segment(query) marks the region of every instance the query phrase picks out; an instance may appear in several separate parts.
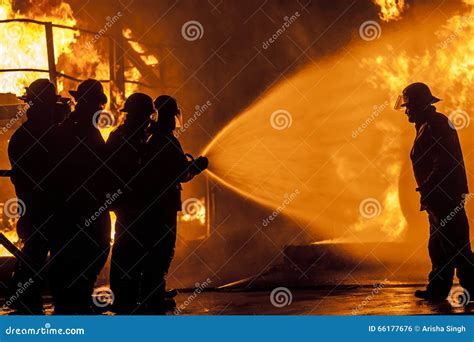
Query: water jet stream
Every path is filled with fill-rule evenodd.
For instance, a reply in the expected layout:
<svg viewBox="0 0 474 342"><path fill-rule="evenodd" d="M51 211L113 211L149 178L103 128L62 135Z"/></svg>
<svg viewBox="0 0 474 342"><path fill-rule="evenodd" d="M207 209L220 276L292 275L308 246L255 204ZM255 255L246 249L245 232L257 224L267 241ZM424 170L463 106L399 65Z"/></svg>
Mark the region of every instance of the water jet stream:
<svg viewBox="0 0 474 342"><path fill-rule="evenodd" d="M337 61L328 61L324 67L312 65L299 72L286 82L278 85L227 125L206 148L203 153L211 159L210 176L238 193L273 210L287 214L301 220L315 229L315 235L331 238L348 237L352 240L376 240L390 236L390 240L397 238L406 226L398 202L398 179L401 163L399 139L392 138L402 132L399 115L392 115L386 95L372 90L368 93L364 72L359 71L357 75L343 80L338 76L354 74L358 63L349 58L342 58ZM363 217L368 215L360 211L360 204L366 199L374 199L376 214L372 221ZM365 128L355 136L355 132L362 124ZM290 197L296 190L299 195Z"/></svg>
<svg viewBox="0 0 474 342"><path fill-rule="evenodd" d="M469 95L474 90L472 64L474 53L474 3L469 0L461 13L448 18L431 16L431 27L425 22L426 8L411 14L421 20L398 21L396 26L382 26L383 32L379 39L368 42L357 38L339 54L309 65L269 90L228 124L203 151L211 160L209 175L231 189L271 209L301 220L320 238L349 242L368 241L399 241L404 235L407 226L406 217L410 218L410 225L426 224L426 219L418 212L419 204L408 156L414 135L414 130L400 113L392 110L394 100L404 86L412 82L421 81L428 83L434 92L444 100L438 104L438 109L451 117L459 131L469 171L472 133L469 127L472 102ZM288 202L289 194L293 194L298 189L299 195Z"/></svg>

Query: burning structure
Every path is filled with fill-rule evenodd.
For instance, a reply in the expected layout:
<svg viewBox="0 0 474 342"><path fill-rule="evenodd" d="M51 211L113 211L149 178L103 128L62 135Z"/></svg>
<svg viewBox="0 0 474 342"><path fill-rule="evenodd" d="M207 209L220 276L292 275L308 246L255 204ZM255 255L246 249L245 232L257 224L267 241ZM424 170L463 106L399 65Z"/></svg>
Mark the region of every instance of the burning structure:
<svg viewBox="0 0 474 342"><path fill-rule="evenodd" d="M46 1L34 6L28 1L9 1L0 2L0 118L4 127L2 131L2 159L1 166L4 170L9 168L6 156L6 148L9 136L24 121L27 105L16 98L24 93L24 88L35 79L47 77L56 84L59 93L67 97L67 90L76 87L78 83L86 78L94 78L101 81L109 94L107 112L110 116L98 121L103 124L101 131L105 140L121 120L118 109L122 108L125 98L132 93L141 89L154 94L176 88L167 81L177 81L167 76L169 67L165 60L167 48L158 44L148 44L134 40L133 30L122 23L123 13L119 10L104 18L103 26L92 30L81 26L69 3L60 1L51 3ZM25 208L20 208L14 197L13 190L7 179L1 179L2 185L0 210L1 212L0 223L2 231L14 242L18 242L15 230L17 218ZM206 214L209 196L209 192L203 191L204 197L199 200L198 209L193 202L182 216L182 223L193 228L195 223L201 228L194 229L192 235L201 239L209 233L210 220ZM2 248L1 255L10 255L6 250Z"/></svg>
<svg viewBox="0 0 474 342"><path fill-rule="evenodd" d="M325 2L267 4L260 8L251 1L212 6L195 0L182 3L142 1L143 8L155 8L149 12L137 9L138 19L122 8L114 9L104 2L91 5L94 9L107 8L101 21L82 29L83 23L72 10L77 3L72 1L30 6L28 1L4 1L0 7L0 91L4 108L10 108L6 123L18 112L15 98L31 80L47 74L64 94L81 79L94 77L103 81L110 95L110 110L113 114L128 94L139 89L154 95L166 92L182 97L190 127L183 135L184 144L196 152L204 150L211 160L210 186L204 184L184 191L185 209L180 220L183 236L178 242L191 248L196 257L188 259L180 248L175 269L193 277L171 276L178 286L185 286L211 274L218 283L262 272L266 265L281 261L284 245L324 246L333 243L367 244L410 241L419 246L425 243L424 218L419 212L418 200L408 161L408 151L413 135L402 116L391 110L396 95L411 81L425 80L443 100L439 108L457 121L465 152L472 150L472 134L469 122L472 105L468 96L472 89L472 1L442 3L438 8L430 1L375 0L349 5L342 1L330 5ZM184 24L197 20L202 27L196 39L183 36ZM8 181L1 179L1 194L5 202L14 196ZM2 168L9 168L5 156L8 134L2 134ZM296 260L301 256L290 248L285 256ZM12 231L14 218L5 217L4 224ZM312 251L315 261L322 254ZM344 253L349 255L352 249L344 247ZM466 165L472 165L468 152ZM395 255L397 261L405 256Z"/></svg>

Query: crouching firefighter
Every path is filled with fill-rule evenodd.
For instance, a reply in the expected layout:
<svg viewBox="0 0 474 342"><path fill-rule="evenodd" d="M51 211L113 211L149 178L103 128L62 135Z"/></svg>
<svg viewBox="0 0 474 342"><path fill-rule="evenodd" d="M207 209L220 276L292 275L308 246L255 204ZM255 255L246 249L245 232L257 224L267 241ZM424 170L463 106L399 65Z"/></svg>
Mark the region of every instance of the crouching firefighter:
<svg viewBox="0 0 474 342"><path fill-rule="evenodd" d="M161 313L174 306L174 300L166 300L166 277L174 254L176 238L177 212L181 210L181 183L189 181L208 167L208 161L206 157L200 157L195 160L189 160L182 148L180 143L173 133L177 126L181 113L176 100L172 97L167 95L161 95L153 102L158 114L158 120L151 125L151 135L147 141L143 164L147 166L143 169L143 184L145 192L143 216L146 228L143 241L146 252L146 256L143 261L142 275L141 300L140 309L146 312Z"/></svg>
<svg viewBox="0 0 474 342"><path fill-rule="evenodd" d="M415 176L418 186L417 190L421 196L421 210L428 213L430 225L430 234L428 248L432 266L426 290L419 290L414 294L419 298L431 301L442 301L446 299L451 290L455 269L461 286L472 295L474 295L474 259L471 249L468 219L464 208L468 187L464 161L459 139L455 128L445 115L437 112L433 104L441 100L433 96L428 86L422 83L413 83L404 89L396 104L395 109L404 108L409 121L416 125L416 137L411 153L411 157Z"/></svg>

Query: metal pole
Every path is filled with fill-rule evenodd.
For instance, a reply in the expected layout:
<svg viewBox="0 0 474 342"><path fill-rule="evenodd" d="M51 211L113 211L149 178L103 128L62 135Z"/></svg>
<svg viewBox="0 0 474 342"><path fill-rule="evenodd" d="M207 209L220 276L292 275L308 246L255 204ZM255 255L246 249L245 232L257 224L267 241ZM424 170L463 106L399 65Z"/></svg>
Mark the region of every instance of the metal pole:
<svg viewBox="0 0 474 342"><path fill-rule="evenodd" d="M115 42L113 38L109 36L109 75L110 79L109 90L110 108L113 112L117 110L116 102L112 99L114 99L114 89L116 86L116 70L115 49Z"/></svg>
<svg viewBox="0 0 474 342"><path fill-rule="evenodd" d="M124 39L122 33L122 26L118 22L114 28L114 33L115 33L114 37L115 41L114 48L115 46L114 56L114 60L115 64L114 65L115 73L114 82L117 89L121 94L124 98L126 96L125 91L125 58L124 53L125 49L124 44Z"/></svg>
<svg viewBox="0 0 474 342"><path fill-rule="evenodd" d="M57 75L55 61L54 41L53 36L53 27L51 22L47 22L43 25L45 25L46 40L47 48L48 61L49 77L51 82L57 87Z"/></svg>
<svg viewBox="0 0 474 342"><path fill-rule="evenodd" d="M205 211L206 219L206 238L210 237L211 233L211 199L210 190L209 177L206 173L206 186L206 204L206 213Z"/></svg>

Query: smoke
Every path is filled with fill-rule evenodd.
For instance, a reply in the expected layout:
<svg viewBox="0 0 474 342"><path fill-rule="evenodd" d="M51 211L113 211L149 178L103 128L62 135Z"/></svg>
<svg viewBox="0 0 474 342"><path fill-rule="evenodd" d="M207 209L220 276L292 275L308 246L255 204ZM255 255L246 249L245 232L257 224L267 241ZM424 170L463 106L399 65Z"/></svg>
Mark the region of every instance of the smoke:
<svg viewBox="0 0 474 342"><path fill-rule="evenodd" d="M222 2L141 0L119 3L102 0L87 2L70 0L79 26L95 30L101 28L108 17L123 10L122 26L132 28L136 39L161 46L157 53L161 66L162 85L157 89L140 88L154 97L165 92L178 98L186 118L192 116L197 106L211 101L211 105L180 137L186 150L198 155L210 142L211 172L241 191L237 194L218 181L212 188L217 197L216 230L209 240L196 246L186 246L186 255L180 246L170 279L177 286L187 286L210 276L215 284L258 273L268 265L281 261L281 249L284 244L309 242L318 239L344 236L344 231L356 233L358 238L379 240L382 233L397 231L396 224L379 227L381 223L394 221L397 217L383 216L393 211L394 191L409 192L401 206L412 208L417 201L406 156L413 135L402 117L390 110L392 93L374 86L368 78L374 69L369 65L361 66L361 60L376 56L380 52L397 56L399 45L405 46L409 54L427 43L425 38L445 21L445 16L458 10L455 4L410 3L401 20L383 23L378 20L379 7L371 1L336 1L256 2L251 0ZM382 30L379 40L367 41L360 38L359 29L365 21L377 21ZM182 26L193 19L203 27L202 38L191 41L182 38ZM369 219L360 214L361 202L373 198L379 202L381 215ZM202 184L185 184L184 198L202 190ZM318 169L318 177L310 180L311 172ZM301 193L287 203L297 189ZM399 173L404 181L397 187ZM274 183L262 182L254 182L268 178ZM416 223L422 223L415 209ZM275 41L264 48L269 39ZM271 222L265 228L264 220ZM393 165L395 159L402 163ZM393 47L387 52L387 44Z"/></svg>

